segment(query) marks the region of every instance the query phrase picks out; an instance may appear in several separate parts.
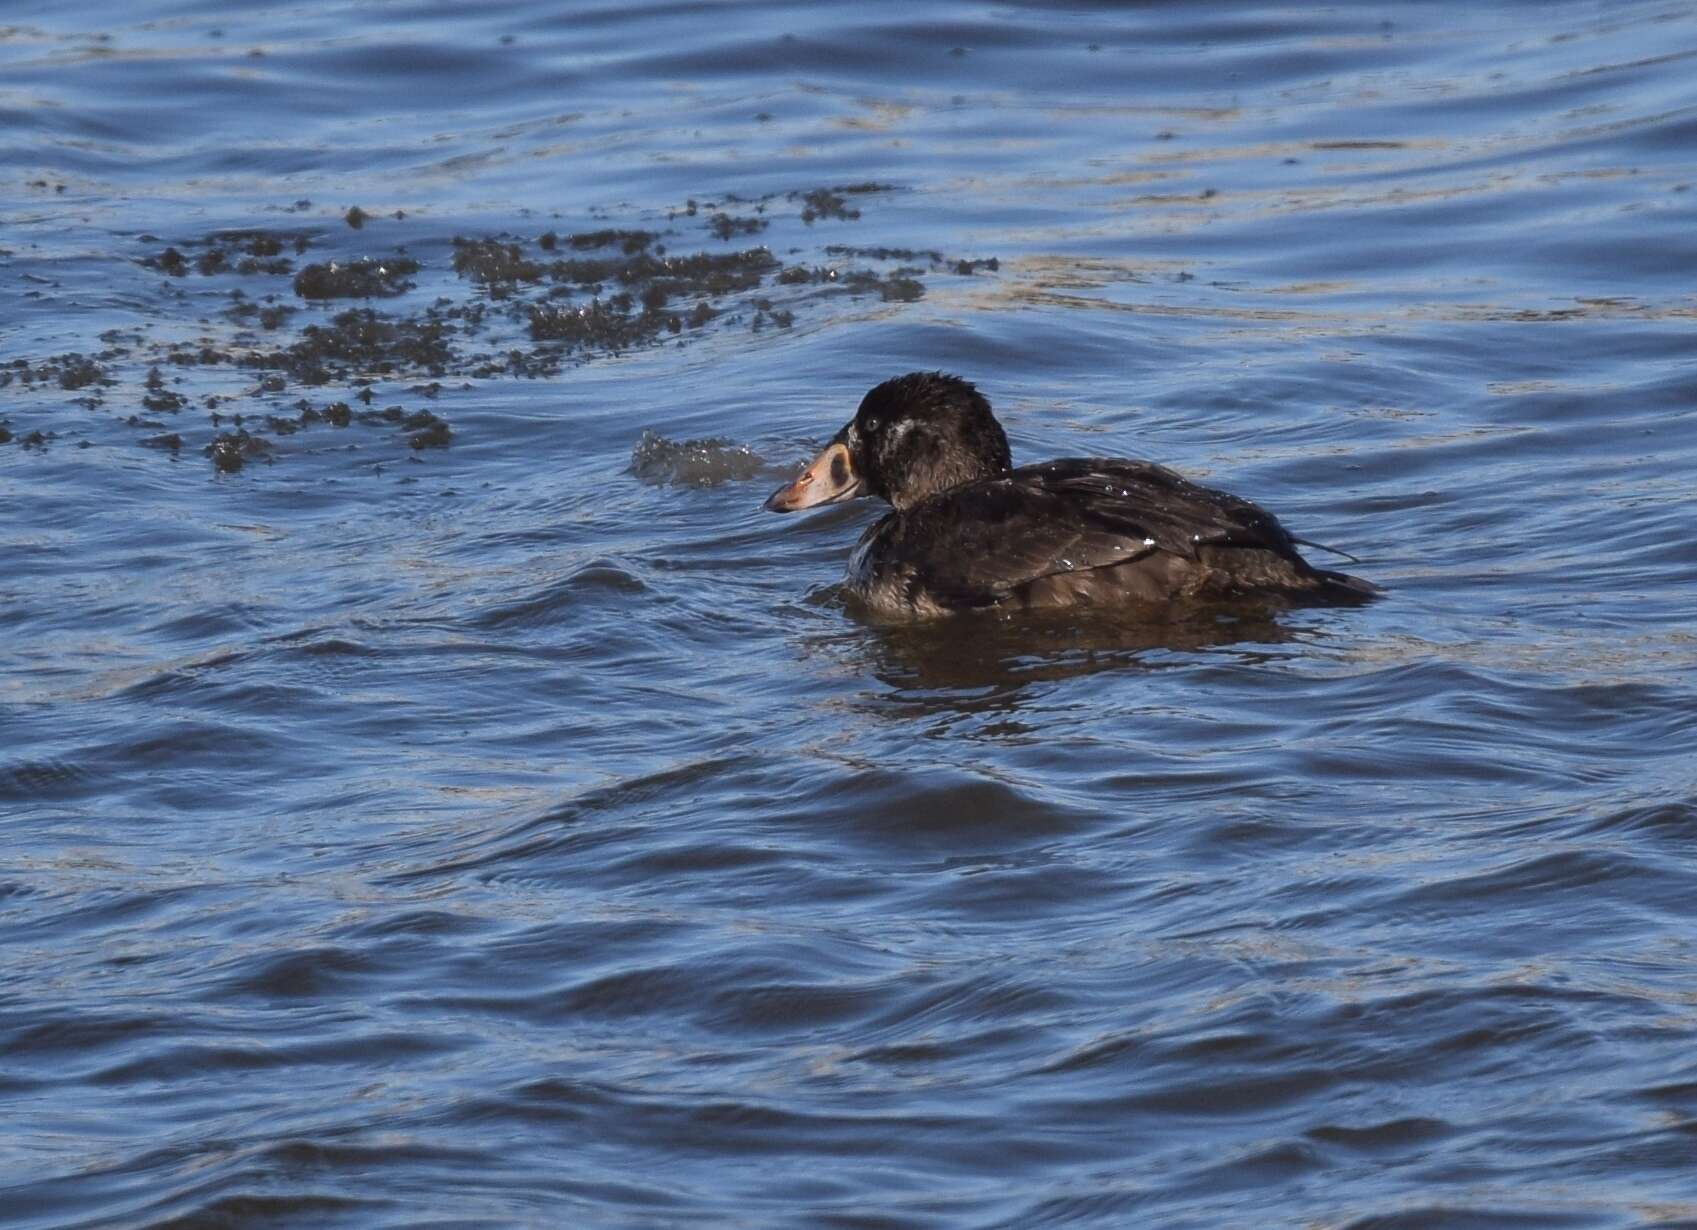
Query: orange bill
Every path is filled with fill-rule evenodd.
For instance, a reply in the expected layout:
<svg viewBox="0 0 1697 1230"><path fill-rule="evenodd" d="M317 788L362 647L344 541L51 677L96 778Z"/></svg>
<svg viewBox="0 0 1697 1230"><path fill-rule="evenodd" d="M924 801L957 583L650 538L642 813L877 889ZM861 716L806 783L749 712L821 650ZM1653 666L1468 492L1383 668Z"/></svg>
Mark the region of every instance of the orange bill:
<svg viewBox="0 0 1697 1230"><path fill-rule="evenodd" d="M848 447L842 441L833 441L819 453L793 482L773 493L763 505L769 511L790 512L856 497L864 493L864 484L855 471Z"/></svg>

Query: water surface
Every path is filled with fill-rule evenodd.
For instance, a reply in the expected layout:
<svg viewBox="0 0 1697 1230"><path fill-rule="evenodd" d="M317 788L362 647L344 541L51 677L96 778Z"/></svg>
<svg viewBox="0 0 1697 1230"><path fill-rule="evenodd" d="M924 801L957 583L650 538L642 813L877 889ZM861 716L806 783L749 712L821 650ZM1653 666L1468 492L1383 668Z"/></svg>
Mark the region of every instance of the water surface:
<svg viewBox="0 0 1697 1230"><path fill-rule="evenodd" d="M1697 456L1697 20L1686 5L1163 6L393 4L17 3L0 29L0 559L0 1223L65 1226L1697 1226L1697 713L1692 476ZM1184 627L980 620L909 629L865 625L835 590L868 504L773 518L759 504L881 378L919 367L960 372L991 396L1020 457L1144 455L1267 504L1298 534L1349 549L1390 595L1369 609L1292 611Z"/></svg>

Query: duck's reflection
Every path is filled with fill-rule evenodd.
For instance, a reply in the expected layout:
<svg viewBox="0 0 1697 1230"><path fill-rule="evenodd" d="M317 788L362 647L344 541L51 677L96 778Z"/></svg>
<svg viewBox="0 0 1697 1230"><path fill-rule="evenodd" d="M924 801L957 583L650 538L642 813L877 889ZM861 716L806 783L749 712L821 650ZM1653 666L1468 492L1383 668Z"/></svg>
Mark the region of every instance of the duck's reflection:
<svg viewBox="0 0 1697 1230"><path fill-rule="evenodd" d="M1315 614L1272 604L1174 612L1165 620L1132 619L1109 612L1078 611L1009 616L992 612L965 613L939 620L900 624L874 622L848 603L844 613L858 617L858 635L832 638L850 668L872 676L898 693L926 693L948 703L975 709L1008 705L1032 686L1111 671L1154 671L1194 665L1196 653L1228 652L1233 661L1254 665L1301 656L1304 651L1284 648L1299 642L1309 646L1326 635Z"/></svg>

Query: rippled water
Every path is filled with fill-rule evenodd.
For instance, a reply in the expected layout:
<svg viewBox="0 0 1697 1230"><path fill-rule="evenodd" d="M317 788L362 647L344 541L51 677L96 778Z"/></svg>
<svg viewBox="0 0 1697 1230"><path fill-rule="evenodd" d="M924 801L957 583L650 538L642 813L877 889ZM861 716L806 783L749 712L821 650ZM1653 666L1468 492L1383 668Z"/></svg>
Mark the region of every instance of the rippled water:
<svg viewBox="0 0 1697 1230"><path fill-rule="evenodd" d="M45 4L16 0L0 27L0 550L0 1223L21 1226L1697 1226L1697 705L1692 476L1697 456L1697 17L1683 4L1336 7L955 5ZM857 623L834 590L867 504L778 519L759 502L884 377L924 366L968 375L996 402L1019 457L1145 455L1269 505L1299 534L1347 548L1390 596L1373 605L1171 628L970 619L904 630ZM364 258L353 298L307 297Z"/></svg>

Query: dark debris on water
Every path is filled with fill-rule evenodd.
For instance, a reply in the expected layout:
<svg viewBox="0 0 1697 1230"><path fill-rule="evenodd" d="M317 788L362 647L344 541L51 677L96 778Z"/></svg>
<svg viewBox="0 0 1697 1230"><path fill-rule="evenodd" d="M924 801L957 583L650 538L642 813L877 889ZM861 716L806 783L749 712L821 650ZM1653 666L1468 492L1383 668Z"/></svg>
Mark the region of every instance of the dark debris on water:
<svg viewBox="0 0 1697 1230"><path fill-rule="evenodd" d="M172 245L139 260L139 264L174 278L185 278L192 272L205 276L233 273L240 276L283 275L293 271L293 260L284 252L304 253L310 245L310 236L307 232L254 229L216 231L204 237L183 241L182 245L192 256ZM142 236L142 242L158 243L157 236Z"/></svg>
<svg viewBox="0 0 1697 1230"><path fill-rule="evenodd" d="M892 185L868 182L829 188L820 188L798 194L791 194L791 200L799 196L803 205L801 220L809 224L822 219L845 221L858 220L861 215L860 208L848 204L848 197L892 191Z"/></svg>
<svg viewBox="0 0 1697 1230"><path fill-rule="evenodd" d="M222 433L202 450L211 460L215 468L222 472L235 472L241 470L248 461L268 459L274 447L271 442L249 434L244 428L232 432Z"/></svg>
<svg viewBox="0 0 1697 1230"><path fill-rule="evenodd" d="M101 334L104 347L0 364L0 387L17 394L76 393L75 405L109 409L143 447L172 457L199 452L222 474L287 458L279 443L312 431L378 430L412 453L452 447L456 433L446 417L432 410L370 409L375 383L429 381L414 390L438 398L443 380L554 377L573 365L647 346L677 344L726 329L783 330L839 294L905 304L924 297L926 278L996 272L995 258L954 258L932 249L830 245L793 264L766 246L717 247L768 231L774 220L854 222L867 202L894 186L868 181L746 198L693 199L666 218L700 219L690 229L713 250L667 250L680 232L628 226L522 235L456 236L442 256L423 246L295 264L314 245L341 247L370 232L373 216L355 204L339 215L341 239L303 222L289 228L224 229L169 240L142 234L136 263L177 285L205 278L226 301L192 340L153 341L146 328ZM673 442L644 436L632 466L645 479L693 482L752 472L760 460L720 440ZM0 427L0 443L45 449L57 433L34 430L20 436L8 425ZM184 416L198 404L208 417L199 432ZM281 212L298 214L314 207L304 200ZM165 302L190 302L186 286ZM788 201L797 214L772 208Z"/></svg>
<svg viewBox="0 0 1697 1230"><path fill-rule="evenodd" d="M412 258L400 256L382 260L363 258L345 263L332 262L305 266L296 276L293 283L296 294L306 299L361 298L395 297L414 287L411 276L419 271L419 263Z"/></svg>

